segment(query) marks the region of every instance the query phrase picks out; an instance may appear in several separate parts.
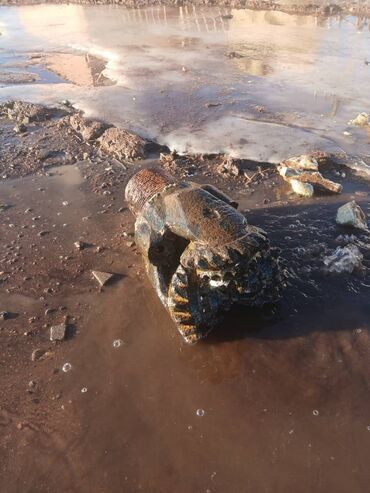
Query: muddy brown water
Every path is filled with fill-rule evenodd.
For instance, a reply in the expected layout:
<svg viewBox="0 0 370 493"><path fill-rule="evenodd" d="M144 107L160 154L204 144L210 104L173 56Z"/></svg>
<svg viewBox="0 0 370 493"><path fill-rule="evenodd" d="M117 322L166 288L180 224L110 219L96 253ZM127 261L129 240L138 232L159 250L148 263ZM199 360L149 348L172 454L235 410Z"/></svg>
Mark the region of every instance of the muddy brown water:
<svg viewBox="0 0 370 493"><path fill-rule="evenodd" d="M303 201L283 207L276 201L248 213L249 221L267 229L274 244L282 249L282 256L294 272L302 272L286 291L283 302L275 315L234 309L206 341L190 348L184 344L142 272L140 257L120 244L99 255L86 252L72 253L71 241L78 237L100 244L133 223L128 211L118 213L122 195L99 199L84 188L78 166L56 169L51 176L8 181L0 185L1 197L15 206L7 210L3 226L16 219L23 223L25 207L32 207L45 223L56 222L55 233L37 243L37 250L45 252L45 261L38 261L41 253L32 256L27 249L33 234L32 229L22 239L25 269L34 273L30 289L15 275L14 292L1 294L1 301L20 316L1 324L6 331L14 330L24 339L15 350L10 336L2 349L1 460L0 490L7 493L80 492L272 492L366 492L369 478L367 455L370 447L369 388L369 276L326 277L321 270L322 252L305 255L297 248L320 243L332 249L340 232L332 221L338 204L354 196L366 209L368 202L367 183L348 178L348 193L338 199L319 198L311 203ZM36 337L22 336L29 315L63 303L70 314L76 317L77 334L55 347L47 341L48 331L42 328ZM57 265L60 254L70 254L70 262L84 267L71 283L69 275L54 294L39 299L31 290ZM87 273L94 266L120 273L123 277L100 292ZM36 345L55 352L51 359L32 363L28 357ZM25 395L29 379L37 381L35 394ZM242 201L242 208L251 208L256 202L255 195ZM13 227L4 231L4 242L12 241ZM108 202L114 204L108 214L98 214ZM69 372L60 371L65 362L72 364ZM124 342L114 349L115 339Z"/></svg>

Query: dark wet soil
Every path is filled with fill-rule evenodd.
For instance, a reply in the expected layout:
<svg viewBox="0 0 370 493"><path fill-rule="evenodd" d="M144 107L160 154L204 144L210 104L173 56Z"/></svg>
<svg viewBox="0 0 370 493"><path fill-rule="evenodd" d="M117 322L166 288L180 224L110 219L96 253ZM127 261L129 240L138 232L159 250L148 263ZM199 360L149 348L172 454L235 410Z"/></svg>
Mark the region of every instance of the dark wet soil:
<svg viewBox="0 0 370 493"><path fill-rule="evenodd" d="M0 120L1 142L11 144L1 162L6 176L0 180L0 311L9 312L9 318L0 321L0 491L8 493L161 492L310 492L360 493L367 491L370 478L367 459L370 449L369 384L370 368L369 239L365 233L354 233L365 259L363 274L328 276L323 269L323 257L347 240L342 235L353 233L337 227L334 220L338 206L353 198L369 213L369 184L363 179L332 164L323 170L327 176L341 182L345 190L340 196L317 195L308 200L295 197L274 170L262 163L244 162L242 175L230 176L218 172L223 156L152 158L134 162L105 154L93 140L87 142L65 122L66 116L53 113L44 120L27 124L27 136L20 137L12 131L15 121ZM124 202L124 185L135 169L152 164L168 168L176 176L214 184L237 199L250 222L266 229L273 245L279 247L289 282L282 301L276 309L256 312L235 308L205 341L191 348L185 345L145 277L141 259L132 242L133 219ZM77 155L74 163L60 156L46 168L32 157L44 148L40 134L47 132L47 146L74 154L75 145L89 148L89 156ZM55 344L49 340L50 326L67 321L68 338ZM90 273L94 270L116 273L114 281L101 289ZM34 149L23 165L14 157L23 144ZM17 173L7 174L12 155L17 163ZM34 349L44 350L43 359L31 361ZM87 245L81 251L73 244L79 240ZM71 370L63 372L64 363L70 363Z"/></svg>

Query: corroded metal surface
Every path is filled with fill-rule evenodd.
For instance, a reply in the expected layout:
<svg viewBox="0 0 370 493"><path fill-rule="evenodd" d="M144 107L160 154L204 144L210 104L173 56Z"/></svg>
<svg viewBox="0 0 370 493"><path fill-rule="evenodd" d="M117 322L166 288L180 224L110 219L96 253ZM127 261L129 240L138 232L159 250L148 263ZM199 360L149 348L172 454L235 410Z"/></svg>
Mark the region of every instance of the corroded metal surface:
<svg viewBox="0 0 370 493"><path fill-rule="evenodd" d="M248 225L246 218L232 206L236 204L221 192L210 185L201 186L188 181L176 183L173 178L156 169L144 169L137 173L129 182L126 189L126 199L136 216L135 231L135 240L143 255L148 275L160 298L172 317L186 342L193 343L206 335L219 319L235 302L250 306L259 306L277 301L280 296L282 281L277 259L271 249L265 232L259 228Z"/></svg>

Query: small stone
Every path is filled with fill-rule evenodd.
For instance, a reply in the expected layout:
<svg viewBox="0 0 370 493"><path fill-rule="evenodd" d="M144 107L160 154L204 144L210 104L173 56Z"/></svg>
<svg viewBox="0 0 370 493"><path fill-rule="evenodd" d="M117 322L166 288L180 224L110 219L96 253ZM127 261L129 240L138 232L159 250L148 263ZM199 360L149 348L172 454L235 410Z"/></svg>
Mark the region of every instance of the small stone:
<svg viewBox="0 0 370 493"><path fill-rule="evenodd" d="M0 320L5 320L9 319L10 315L10 313L6 311L0 311Z"/></svg>
<svg viewBox="0 0 370 493"><path fill-rule="evenodd" d="M301 196L308 197L312 197L314 193L314 189L312 185L310 183L306 183L298 181L299 180L292 179L291 181L290 179L290 184L294 193Z"/></svg>
<svg viewBox="0 0 370 493"><path fill-rule="evenodd" d="M365 214L361 208L354 200L345 204L338 209L336 219L337 224L344 226L348 226L368 231L368 227Z"/></svg>
<svg viewBox="0 0 370 493"><path fill-rule="evenodd" d="M22 123L17 125L13 128L14 132L18 134L25 133L27 131L27 127L23 124Z"/></svg>
<svg viewBox="0 0 370 493"><path fill-rule="evenodd" d="M104 286L105 285L113 278L114 274L101 271L94 271L96 270L92 271L92 275L93 275L100 285L100 286Z"/></svg>
<svg viewBox="0 0 370 493"><path fill-rule="evenodd" d="M349 121L348 124L348 125L353 126L364 127L370 125L370 118L368 114L364 112L362 112L355 118L354 119Z"/></svg>
<svg viewBox="0 0 370 493"><path fill-rule="evenodd" d="M362 263L363 259L363 255L355 244L350 244L344 247L337 247L335 251L331 255L327 256L322 260L325 266L325 271L329 273L339 274L346 273L352 274L355 271L361 271L363 267Z"/></svg>
<svg viewBox="0 0 370 493"><path fill-rule="evenodd" d="M126 245L130 248L134 246L135 244L136 243L132 241L128 241L127 243L126 241Z"/></svg>
<svg viewBox="0 0 370 493"><path fill-rule="evenodd" d="M54 326L53 325L50 329L50 340L53 341L59 341L64 340L66 333L66 331L67 327L65 323Z"/></svg>
<svg viewBox="0 0 370 493"><path fill-rule="evenodd" d="M33 361L37 361L41 359L42 359L46 352L45 350L38 348L34 350L31 355L31 360Z"/></svg>
<svg viewBox="0 0 370 493"><path fill-rule="evenodd" d="M82 250L88 245L82 241L77 241L75 242L74 243L75 248L79 250Z"/></svg>

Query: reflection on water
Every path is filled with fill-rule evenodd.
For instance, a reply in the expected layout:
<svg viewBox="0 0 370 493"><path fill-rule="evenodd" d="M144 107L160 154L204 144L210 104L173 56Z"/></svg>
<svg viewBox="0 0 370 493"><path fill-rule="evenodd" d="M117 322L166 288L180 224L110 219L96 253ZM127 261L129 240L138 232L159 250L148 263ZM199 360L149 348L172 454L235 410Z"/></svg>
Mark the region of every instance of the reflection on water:
<svg viewBox="0 0 370 493"><path fill-rule="evenodd" d="M206 151L225 151L254 158L276 161L288 153L303 152L315 147L365 153L368 145L368 133L355 131L343 136L348 120L369 107L370 68L365 62L369 59L370 33L368 20L348 16L323 19L312 16L299 16L273 11L259 11L190 7L169 8L163 6L133 10L111 6L42 6L2 8L3 35L0 40L2 53L47 51L89 53L104 58L107 63L104 75L115 81L115 86L83 90L70 84L51 84L41 87L1 87L0 98L23 97L50 102L68 98L88 112L156 138L179 150ZM209 102L221 105L209 107Z"/></svg>

